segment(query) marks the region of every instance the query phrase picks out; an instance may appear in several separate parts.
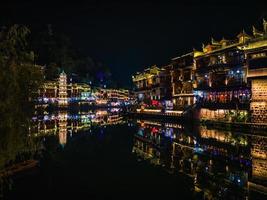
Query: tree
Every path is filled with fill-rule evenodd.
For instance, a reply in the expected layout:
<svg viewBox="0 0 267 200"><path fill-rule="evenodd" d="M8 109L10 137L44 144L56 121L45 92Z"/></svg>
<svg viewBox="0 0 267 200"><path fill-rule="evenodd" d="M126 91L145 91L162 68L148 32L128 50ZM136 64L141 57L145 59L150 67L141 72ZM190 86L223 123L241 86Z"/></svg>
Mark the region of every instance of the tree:
<svg viewBox="0 0 267 200"><path fill-rule="evenodd" d="M19 152L28 151L30 147L29 145L31 138L28 137L30 120L30 116L33 106L33 100L42 81L42 70L34 64L34 53L28 49L28 45L27 42L30 31L27 27L19 25L15 25L9 28L3 27L0 32L0 79L0 117L1 121L0 126L0 135L1 133L0 148L1 156L0 163L1 168L7 161L14 160Z"/></svg>
<svg viewBox="0 0 267 200"><path fill-rule="evenodd" d="M16 113L29 108L31 101L34 97L42 80L42 70L34 64L34 53L28 49L27 41L30 31L27 27L19 25L14 25L9 28L2 28L0 35L0 72L0 95L0 115L11 113Z"/></svg>
<svg viewBox="0 0 267 200"><path fill-rule="evenodd" d="M37 63L45 65L45 75L46 79L51 80L57 78L59 74L62 69L68 74L75 74L79 77L79 81L88 83L91 82L97 85L112 85L111 78L111 74L109 68L101 63L96 61L89 56L83 53L74 47L72 43L70 38L66 35L62 33L53 30L50 24L47 29L35 35L35 37L32 42L32 46L37 55L36 58Z"/></svg>
<svg viewBox="0 0 267 200"><path fill-rule="evenodd" d="M69 74L73 72L76 66L77 58L76 53L71 43L70 39L65 35L52 30L52 27L48 25L48 28L44 31L35 34L33 39L31 43L32 47L37 55L36 61L41 64L45 66L45 75L46 79L51 80L57 78L61 69L62 69Z"/></svg>

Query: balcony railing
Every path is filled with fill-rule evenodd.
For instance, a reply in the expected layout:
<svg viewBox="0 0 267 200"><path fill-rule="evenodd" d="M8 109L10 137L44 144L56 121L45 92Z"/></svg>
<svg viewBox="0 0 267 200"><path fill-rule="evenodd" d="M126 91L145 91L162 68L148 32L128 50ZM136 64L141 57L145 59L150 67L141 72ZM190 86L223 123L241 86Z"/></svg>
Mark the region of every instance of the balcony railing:
<svg viewBox="0 0 267 200"><path fill-rule="evenodd" d="M205 65L201 65L197 66L196 72L198 73L210 71L219 71L223 70L228 69L239 67L241 67L246 63L242 60L243 61L235 61L235 60L230 62L224 63L209 63Z"/></svg>
<svg viewBox="0 0 267 200"><path fill-rule="evenodd" d="M160 86L160 85L158 82L157 84L149 85L141 87L134 89L137 91L145 90L149 90Z"/></svg>
<svg viewBox="0 0 267 200"><path fill-rule="evenodd" d="M198 100L197 104L202 107L204 108L217 109L234 109L245 110L249 109L249 100L244 101L240 102L232 101L234 100L226 102L212 101Z"/></svg>
<svg viewBox="0 0 267 200"><path fill-rule="evenodd" d="M194 89L197 90L211 90L224 89L228 89L238 87L247 87L247 83L243 81L239 80L231 80L233 81L228 81L227 85L223 82L215 82L215 81L211 84L211 88L207 83L201 83L197 84L196 88Z"/></svg>

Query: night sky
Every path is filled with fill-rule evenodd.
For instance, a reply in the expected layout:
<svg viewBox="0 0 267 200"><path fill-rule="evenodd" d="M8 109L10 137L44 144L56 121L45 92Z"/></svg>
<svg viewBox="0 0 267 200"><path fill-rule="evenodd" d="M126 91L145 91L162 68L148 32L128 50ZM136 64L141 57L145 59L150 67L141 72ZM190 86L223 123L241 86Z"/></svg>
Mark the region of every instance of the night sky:
<svg viewBox="0 0 267 200"><path fill-rule="evenodd" d="M159 66L168 64L171 58L191 51L194 46L197 49L201 49L201 44L209 42L211 37L219 41L223 36L227 39L233 39L243 28L249 33L251 33L251 26L254 25L260 30L263 16L267 19L267 5L263 3L247 4L246 1L233 3L227 2L217 4L209 2L203 3L189 2L191 3L175 3L164 1L161 3L153 3L153 1L124 3L122 2L102 2L94 1L89 3L57 3L53 2L41 3L0 3L1 9L0 25L4 25L7 23L20 23L32 26L44 26L49 23L55 28L63 32L70 37L74 45L86 54L110 67L113 76L120 84L120 86L129 86L131 82L131 75L135 72L143 69L154 64Z"/></svg>

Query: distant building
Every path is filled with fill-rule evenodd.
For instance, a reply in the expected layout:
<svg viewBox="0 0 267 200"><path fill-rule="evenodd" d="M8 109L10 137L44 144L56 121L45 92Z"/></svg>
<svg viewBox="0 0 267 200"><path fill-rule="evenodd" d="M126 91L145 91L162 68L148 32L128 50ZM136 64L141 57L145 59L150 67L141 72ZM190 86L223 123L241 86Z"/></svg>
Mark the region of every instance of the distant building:
<svg viewBox="0 0 267 200"><path fill-rule="evenodd" d="M67 76L65 72L64 71L60 74L59 78L58 83L59 81L58 86L58 105L60 106L64 106L68 104L68 100L67 87Z"/></svg>
<svg viewBox="0 0 267 200"><path fill-rule="evenodd" d="M57 103L60 105L67 105L69 101L85 100L85 99L89 98L91 90L91 89L90 85L83 83L74 83L73 84L72 79L68 79L67 74L63 71L60 75L58 79L58 80L51 81L47 81L40 87L39 92L39 101L49 103Z"/></svg>
<svg viewBox="0 0 267 200"><path fill-rule="evenodd" d="M129 90L121 89L93 88L92 90L91 86L85 83L73 83L72 78L68 78L67 74L63 71L59 76L58 80L52 81L47 81L40 87L39 92L39 102L48 103L56 103L60 106L65 106L72 102L88 103L89 102L95 104L101 104L111 106L118 106L127 105L132 103L133 99L130 95Z"/></svg>

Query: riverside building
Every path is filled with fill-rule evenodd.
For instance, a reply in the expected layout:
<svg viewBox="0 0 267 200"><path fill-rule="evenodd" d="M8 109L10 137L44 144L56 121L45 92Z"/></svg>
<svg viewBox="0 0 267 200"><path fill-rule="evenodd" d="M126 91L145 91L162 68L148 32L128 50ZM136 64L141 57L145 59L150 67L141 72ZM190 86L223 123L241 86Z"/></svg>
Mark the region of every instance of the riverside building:
<svg viewBox="0 0 267 200"><path fill-rule="evenodd" d="M217 120L221 120L233 122L242 122L267 123L267 22L263 19L263 30L259 31L253 26L250 35L244 29L233 39L228 39L222 38L219 42L212 38L209 44L202 45L202 51L194 50L191 52L172 59L168 67L160 68L154 66L134 75L132 79L136 87L136 92L139 102L145 102L151 105L156 104L158 100L171 100L172 106L168 107L174 110L184 110L188 107L193 109L197 108L198 118L202 119Z"/></svg>

